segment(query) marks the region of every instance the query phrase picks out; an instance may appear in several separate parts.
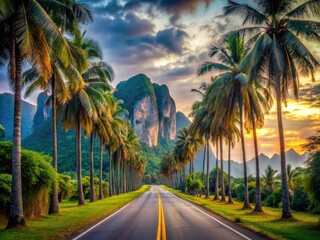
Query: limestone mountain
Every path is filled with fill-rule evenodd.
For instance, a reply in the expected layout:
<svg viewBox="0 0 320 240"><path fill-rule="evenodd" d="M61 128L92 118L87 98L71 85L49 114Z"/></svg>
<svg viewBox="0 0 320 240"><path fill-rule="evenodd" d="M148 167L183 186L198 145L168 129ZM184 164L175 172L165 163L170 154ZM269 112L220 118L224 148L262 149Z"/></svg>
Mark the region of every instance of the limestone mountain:
<svg viewBox="0 0 320 240"><path fill-rule="evenodd" d="M14 100L14 95L10 93L2 93L4 94L0 94L0 124L4 127L6 132L6 136L5 139L10 140L12 139L13 128ZM23 100L22 99L21 132L21 138L23 139L30 135L32 132L33 121L33 117L36 111L36 106L30 103Z"/></svg>
<svg viewBox="0 0 320 240"><path fill-rule="evenodd" d="M145 74L139 74L119 83L116 88L115 96L119 99L123 100L123 107L129 111L129 115L127 117L137 135L140 136L141 141L150 147L157 146L160 138L171 140L175 139L176 133L176 107L174 101L170 95L169 90L165 85L152 84L150 79Z"/></svg>

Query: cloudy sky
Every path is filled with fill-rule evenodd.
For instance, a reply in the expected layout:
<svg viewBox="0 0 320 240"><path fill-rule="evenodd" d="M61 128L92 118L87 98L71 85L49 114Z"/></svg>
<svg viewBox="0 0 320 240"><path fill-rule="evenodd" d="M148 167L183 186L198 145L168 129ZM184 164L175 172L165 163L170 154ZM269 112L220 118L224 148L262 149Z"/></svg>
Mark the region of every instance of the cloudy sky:
<svg viewBox="0 0 320 240"><path fill-rule="evenodd" d="M167 85L177 105L177 110L181 111L188 115L192 103L200 97L191 92L191 88L198 88L201 82L209 81L210 76L197 77L196 72L198 67L204 60L208 60L208 48L212 43L220 44L220 36L224 33L240 26L240 21L236 18L225 18L221 16L223 7L227 0L124 0L118 1L96 0L85 0L84 2L91 5L94 14L94 23L83 27L87 30L87 36L94 38L99 42L103 50L105 60L113 66L116 76L114 86L119 82L139 73L145 73L154 82ZM314 84L307 77L301 80L301 98L299 102L289 100L288 108L284 108L284 123L287 149L292 148L299 152L301 151L300 145L304 142L305 138L315 133L320 127L320 85L320 74ZM275 110L266 116L265 127L259 131L259 143L260 151L270 156L279 151L278 147L277 126ZM10 91L7 83L6 70L0 69L0 92ZM308 44L317 59L320 60L320 46L316 44ZM248 157L253 157L251 136L247 134L247 145ZM237 146L232 159L240 161L240 150ZM34 96L27 101L35 102Z"/></svg>

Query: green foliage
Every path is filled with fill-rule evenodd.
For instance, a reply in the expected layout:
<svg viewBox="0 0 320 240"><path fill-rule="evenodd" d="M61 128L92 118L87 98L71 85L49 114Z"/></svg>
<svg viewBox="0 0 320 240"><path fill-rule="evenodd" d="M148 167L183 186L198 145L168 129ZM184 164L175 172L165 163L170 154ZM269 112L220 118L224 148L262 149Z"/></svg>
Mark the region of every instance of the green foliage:
<svg viewBox="0 0 320 240"><path fill-rule="evenodd" d="M63 174L58 174L58 188L59 186L58 194L59 202L60 202L64 199L69 199L71 196L74 189L73 185L71 181L71 176Z"/></svg>
<svg viewBox="0 0 320 240"><path fill-rule="evenodd" d="M204 186L200 178L196 177L197 176L193 177L192 175L188 174L186 178L186 184L187 190L190 194L195 195L197 195L201 190Z"/></svg>
<svg viewBox="0 0 320 240"><path fill-rule="evenodd" d="M174 141L170 140L169 141L165 139L159 138L158 143L158 145L154 147L150 147L144 143L141 143L143 155L146 157L148 163L145 171L146 175L147 173L152 174L154 171L157 175L159 172L159 165L161 161L162 157L167 152L173 151L172 150L174 145Z"/></svg>
<svg viewBox="0 0 320 240"><path fill-rule="evenodd" d="M305 187L308 193L310 194L311 198L315 203L320 204L320 155L320 151L318 151L313 154L312 154L308 160L307 165L308 163L307 171L307 175L305 183Z"/></svg>
<svg viewBox="0 0 320 240"><path fill-rule="evenodd" d="M293 195L291 201L291 208L298 211L307 211L310 204L310 200L309 200L307 195L302 187L299 187L294 190Z"/></svg>
<svg viewBox="0 0 320 240"><path fill-rule="evenodd" d="M53 168L50 163L51 159L49 156L28 150L22 149L21 154L21 162L22 185L23 205L26 218L27 217L32 217L46 214L48 205L48 196L52 186L55 181L55 173ZM11 162L12 156L12 143L8 142L0 142L0 174L11 174L12 170L12 166ZM5 205L0 207L5 210L3 211L7 211L9 205Z"/></svg>
<svg viewBox="0 0 320 240"><path fill-rule="evenodd" d="M1 191L0 198L0 214L3 215L8 215L9 213L9 207L11 199L10 200L11 192L11 186L12 176L9 174L0 174L0 193Z"/></svg>
<svg viewBox="0 0 320 240"><path fill-rule="evenodd" d="M71 176L76 169L75 167L76 157L76 135L75 131L71 130L67 131L63 130L60 123L59 123L57 127L58 161L58 173L66 173ZM31 135L22 141L22 146L33 151L42 152L49 155L52 155L52 122L51 124L52 119L48 117L48 119L37 127ZM89 142L89 138L82 137L82 159L83 175L86 175L89 170L89 161L90 157ZM94 165L95 169L99 169L99 159L100 143L96 138L94 141ZM109 162L108 160L109 158L107 153L104 153L103 158L103 171L106 172L108 171ZM99 177L99 171L95 171L95 177Z"/></svg>
<svg viewBox="0 0 320 240"><path fill-rule="evenodd" d="M216 179L216 169L215 169L211 170L211 171L209 175L210 187L210 191L213 192L214 192L214 188ZM218 172L219 177L218 181L219 185L219 189L221 186L221 168L218 168L219 174ZM228 174L224 172L223 174L224 176L223 175L224 181L224 185L227 186L227 182Z"/></svg>
<svg viewBox="0 0 320 240"><path fill-rule="evenodd" d="M151 184L151 175L150 174L146 174L144 180L145 183L147 184Z"/></svg>
<svg viewBox="0 0 320 240"><path fill-rule="evenodd" d="M155 92L150 80L146 75L142 74L138 74L138 75L132 77L126 81L124 81L120 82L117 86L117 90L114 94L117 99L119 99L123 100L123 102L122 107L128 110L130 115L131 116L132 116L134 107L136 102L137 102L144 98L145 96L150 95L155 104L156 102L156 97ZM130 92L130 94L127 93Z"/></svg>
<svg viewBox="0 0 320 240"><path fill-rule="evenodd" d="M282 193L281 189L277 189L263 201L263 205L270 207L280 207L280 206L282 199Z"/></svg>
<svg viewBox="0 0 320 240"><path fill-rule="evenodd" d="M82 178L82 183L83 191L85 199L89 199L90 197L90 176L86 176ZM72 194L69 200L74 200L78 199L77 182L76 180L71 180L70 182L72 186ZM94 178L94 183L95 195L96 199L98 198L99 194L99 180L98 178ZM107 196L108 194L108 182L103 181L102 184L103 192L104 196Z"/></svg>
<svg viewBox="0 0 320 240"><path fill-rule="evenodd" d="M156 173L154 171L151 176L152 178L151 182L152 180L152 183L157 183L159 179Z"/></svg>

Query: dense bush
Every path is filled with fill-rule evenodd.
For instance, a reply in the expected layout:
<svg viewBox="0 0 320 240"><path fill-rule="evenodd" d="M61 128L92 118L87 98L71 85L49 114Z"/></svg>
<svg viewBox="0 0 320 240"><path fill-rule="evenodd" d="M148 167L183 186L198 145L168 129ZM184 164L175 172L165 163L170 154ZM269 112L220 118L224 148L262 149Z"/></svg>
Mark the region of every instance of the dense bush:
<svg viewBox="0 0 320 240"><path fill-rule="evenodd" d="M49 193L55 180L55 173L53 168L50 163L51 159L49 156L28 150L22 149L21 152L21 156L22 192L24 213L26 217L34 217L47 214L49 200L48 199ZM9 202L4 199L10 198L10 192L6 190L10 181L10 190L11 184L8 174L11 176L12 168L12 143L8 142L0 142L0 173L2 176L0 180L0 184L4 191L1 191L1 196L3 205L0 206L1 212L8 212L9 206Z"/></svg>
<svg viewBox="0 0 320 240"><path fill-rule="evenodd" d="M282 195L282 193L281 189L277 189L272 193L263 201L263 205L270 207L280 207Z"/></svg>
<svg viewBox="0 0 320 240"><path fill-rule="evenodd" d="M60 202L64 199L69 199L72 195L72 194L75 190L74 191L74 187L71 181L71 176L66 175L62 174L58 174L58 182L59 190L58 194L59 202Z"/></svg>
<svg viewBox="0 0 320 240"><path fill-rule="evenodd" d="M198 195L203 187L203 184L200 178L196 177L191 177L193 176L189 174L186 179L186 185L188 193L194 195Z"/></svg>
<svg viewBox="0 0 320 240"><path fill-rule="evenodd" d="M298 211L307 211L310 204L308 197L303 188L299 187L294 190L293 195L291 201L291 208Z"/></svg>
<svg viewBox="0 0 320 240"><path fill-rule="evenodd" d="M9 213L9 209L10 208L6 207L10 205L11 186L12 176L9 174L0 174L0 193L1 191L0 198L0 214L3 215L8 215Z"/></svg>
<svg viewBox="0 0 320 240"><path fill-rule="evenodd" d="M85 199L89 199L90 197L90 176L84 176L86 177L82 178L83 191ZM77 182L76 180L71 180L70 183L72 186L72 194L70 198L68 199L73 200L78 199ZM94 182L95 198L97 199L99 195L99 180L98 178L94 178ZM108 195L108 182L102 181L102 185L104 197Z"/></svg>

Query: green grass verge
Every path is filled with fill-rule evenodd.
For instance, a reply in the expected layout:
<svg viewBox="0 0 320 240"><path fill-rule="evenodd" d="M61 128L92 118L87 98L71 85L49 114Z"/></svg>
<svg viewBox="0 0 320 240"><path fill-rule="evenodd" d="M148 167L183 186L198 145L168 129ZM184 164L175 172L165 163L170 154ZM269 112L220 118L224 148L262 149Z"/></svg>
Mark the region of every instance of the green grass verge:
<svg viewBox="0 0 320 240"><path fill-rule="evenodd" d="M101 220L110 215L122 207L138 197L143 193L149 190L151 186L143 186L139 190L128 193L106 198L93 203L89 203L84 206L78 206L76 201L65 201L60 204L60 214L54 215L50 215L34 219L27 219L27 226L24 228L12 230L3 230L6 227L7 221L0 220L0 239L5 240L28 239L32 240L57 239L66 239L82 231L100 220Z"/></svg>
<svg viewBox="0 0 320 240"><path fill-rule="evenodd" d="M320 215L310 214L302 212L292 211L294 220L288 220L284 221L280 220L281 214L281 209L265 207L263 207L264 213L262 214L256 214L252 213L252 210L241 210L243 203L235 201L233 205L228 204L217 201L212 201L212 199L205 199L185 194L173 189L163 186L167 190L180 197L203 207L210 211L215 213L233 222L235 222L246 228L271 238L274 239L286 239L309 240L313 240L320 237Z"/></svg>

